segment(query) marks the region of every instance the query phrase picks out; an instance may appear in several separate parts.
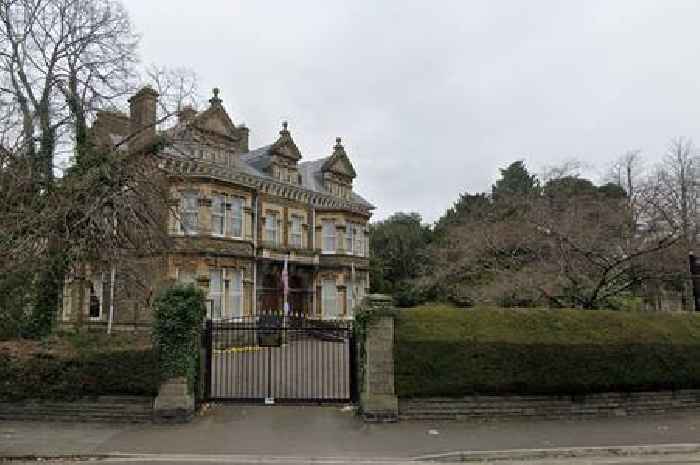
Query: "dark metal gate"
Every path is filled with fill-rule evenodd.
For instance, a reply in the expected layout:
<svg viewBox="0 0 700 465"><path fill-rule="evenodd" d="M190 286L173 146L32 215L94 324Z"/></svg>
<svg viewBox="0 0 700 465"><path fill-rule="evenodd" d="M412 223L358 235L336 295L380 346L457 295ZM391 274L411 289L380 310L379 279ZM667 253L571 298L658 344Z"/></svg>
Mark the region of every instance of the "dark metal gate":
<svg viewBox="0 0 700 465"><path fill-rule="evenodd" d="M355 401L355 391L354 348L351 321L334 321L310 319L302 315L284 317L277 313L266 313L256 317L239 319L232 321L207 321L203 341L206 351L205 398L215 401L231 401L277 403L326 403Z"/></svg>

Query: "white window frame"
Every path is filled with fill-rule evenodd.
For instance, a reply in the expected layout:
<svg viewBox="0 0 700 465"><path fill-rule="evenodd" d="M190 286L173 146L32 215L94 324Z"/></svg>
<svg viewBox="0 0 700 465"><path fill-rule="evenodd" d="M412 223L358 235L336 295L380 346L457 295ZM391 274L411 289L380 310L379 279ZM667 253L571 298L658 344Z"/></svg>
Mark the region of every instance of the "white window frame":
<svg viewBox="0 0 700 465"><path fill-rule="evenodd" d="M244 222L243 220L244 198L234 196L230 198L230 212L227 216L226 222L227 234L231 237L239 239L243 237ZM239 234L234 234L235 226L239 226Z"/></svg>
<svg viewBox="0 0 700 465"><path fill-rule="evenodd" d="M355 237L354 235L355 231L355 227L354 223L350 222L346 222L345 245L345 250L346 254L353 255L354 251L354 241Z"/></svg>
<svg viewBox="0 0 700 465"><path fill-rule="evenodd" d="M182 234L188 234L190 235L197 234L199 227L199 205L198 192L194 191L185 191L180 194L181 197L180 202L178 225L178 231ZM188 222L184 220L188 215L194 215L195 220L192 229L188 230L184 225ZM187 203L189 198L193 197L194 203L193 207L189 209Z"/></svg>
<svg viewBox="0 0 700 465"><path fill-rule="evenodd" d="M224 269L225 287L227 291L225 309L222 313L229 319L239 319L243 317L244 313L243 304L243 274L241 270L235 269Z"/></svg>
<svg viewBox="0 0 700 465"><path fill-rule="evenodd" d="M335 254L337 249L337 232L334 220L322 220L322 253L327 254Z"/></svg>
<svg viewBox="0 0 700 465"><path fill-rule="evenodd" d="M291 215L290 240L290 247L301 248L303 245L303 229L302 225L303 221L302 217L295 215Z"/></svg>
<svg viewBox="0 0 700 465"><path fill-rule="evenodd" d="M268 212L265 217L265 228L266 242L267 242L275 246L279 245L279 235L278 220L278 216L277 212ZM272 228L269 227L272 226Z"/></svg>
<svg viewBox="0 0 700 465"><path fill-rule="evenodd" d="M356 223L352 225L355 229L354 246L353 250L355 255L360 256L364 256L364 243L365 239L362 225Z"/></svg>
<svg viewBox="0 0 700 465"><path fill-rule="evenodd" d="M212 320L220 320L224 314L224 292L225 288L224 277L224 270L217 268L209 268L209 282L208 299L211 303L209 310L209 318ZM215 318L215 303L218 299L220 311L217 318ZM219 289L214 289L214 276L218 276L219 280Z"/></svg>
<svg viewBox="0 0 700 465"><path fill-rule="evenodd" d="M321 284L322 314L325 319L338 319L340 316L338 305L338 296L337 287L335 279L324 279ZM332 296L327 294L332 291Z"/></svg>
<svg viewBox="0 0 700 465"><path fill-rule="evenodd" d="M226 229L227 225L226 216L226 196L220 194L212 195L211 221L212 229L211 227L212 235L219 237L222 237L226 235Z"/></svg>

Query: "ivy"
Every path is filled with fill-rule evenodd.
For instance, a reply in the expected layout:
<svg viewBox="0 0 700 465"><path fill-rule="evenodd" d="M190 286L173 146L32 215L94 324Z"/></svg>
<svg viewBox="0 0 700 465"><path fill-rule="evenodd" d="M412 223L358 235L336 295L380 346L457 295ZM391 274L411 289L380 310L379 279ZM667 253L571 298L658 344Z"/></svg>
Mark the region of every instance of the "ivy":
<svg viewBox="0 0 700 465"><path fill-rule="evenodd" d="M154 303L153 341L158 354L159 371L161 381L176 377L185 377L188 381L191 392L194 388L199 368L199 343L203 319L206 313L204 293L192 285L177 285L160 292Z"/></svg>

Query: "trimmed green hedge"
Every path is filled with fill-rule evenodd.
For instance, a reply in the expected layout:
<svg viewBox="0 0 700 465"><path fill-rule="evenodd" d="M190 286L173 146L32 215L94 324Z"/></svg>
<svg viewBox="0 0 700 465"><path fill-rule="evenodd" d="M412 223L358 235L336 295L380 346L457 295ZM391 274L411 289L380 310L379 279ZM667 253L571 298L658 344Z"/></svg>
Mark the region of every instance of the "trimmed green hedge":
<svg viewBox="0 0 700 465"><path fill-rule="evenodd" d="M700 316L689 314L673 314L630 313L596 310L587 311L581 310L458 309L438 306L427 306L400 311L397 317L397 343L395 349L397 395L405 397L460 396L476 393L561 394L578 394L613 391L625 392L664 389L700 388Z"/></svg>
<svg viewBox="0 0 700 465"><path fill-rule="evenodd" d="M153 350L127 350L122 351L90 352L71 358L42 356L20 359L13 359L6 355L0 354L0 401L9 401L25 399L45 399L70 400L92 395L156 395L158 386L158 373L156 356Z"/></svg>

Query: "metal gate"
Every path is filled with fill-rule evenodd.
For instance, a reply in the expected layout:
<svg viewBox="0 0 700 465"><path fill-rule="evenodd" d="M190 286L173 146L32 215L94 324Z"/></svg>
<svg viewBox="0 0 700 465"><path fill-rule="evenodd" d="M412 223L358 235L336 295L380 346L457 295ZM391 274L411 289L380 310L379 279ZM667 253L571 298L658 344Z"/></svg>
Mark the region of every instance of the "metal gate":
<svg viewBox="0 0 700 465"><path fill-rule="evenodd" d="M276 313L267 313L256 317L239 319L232 321L207 321L203 341L206 350L205 395L208 400L277 403L326 403L355 401L355 391L354 348L351 321L333 321L309 319L302 315L284 317Z"/></svg>

